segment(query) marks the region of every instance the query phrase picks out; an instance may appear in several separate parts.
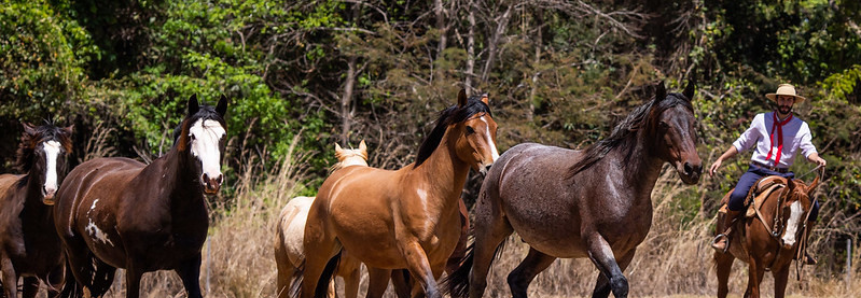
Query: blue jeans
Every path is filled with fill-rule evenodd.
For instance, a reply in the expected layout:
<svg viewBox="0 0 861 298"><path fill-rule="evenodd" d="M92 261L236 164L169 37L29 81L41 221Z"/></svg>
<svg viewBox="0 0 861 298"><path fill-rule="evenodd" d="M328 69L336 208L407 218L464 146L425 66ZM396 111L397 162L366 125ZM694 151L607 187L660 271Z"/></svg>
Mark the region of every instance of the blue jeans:
<svg viewBox="0 0 861 298"><path fill-rule="evenodd" d="M732 211L741 211L744 206L744 201L748 194L751 187L762 177L774 175L789 179L794 179L794 172L781 173L754 165L750 165L749 170L742 175L730 197L728 209ZM817 200L811 209L808 221L814 221L818 218L819 204Z"/></svg>

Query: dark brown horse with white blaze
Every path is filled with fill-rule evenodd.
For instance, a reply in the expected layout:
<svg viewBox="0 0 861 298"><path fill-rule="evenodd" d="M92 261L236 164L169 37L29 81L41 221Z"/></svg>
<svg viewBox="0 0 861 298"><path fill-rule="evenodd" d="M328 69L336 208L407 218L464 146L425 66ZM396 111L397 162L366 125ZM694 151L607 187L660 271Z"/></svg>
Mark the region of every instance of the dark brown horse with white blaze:
<svg viewBox="0 0 861 298"><path fill-rule="evenodd" d="M138 297L140 280L144 272L174 269L182 280L189 297L202 297L198 281L201 261L201 248L206 238L208 227L208 211L204 195L215 195L219 190L223 180L221 165L227 128L224 118L228 100L223 96L216 107L199 106L195 95L188 102L188 114L180 125L178 137L170 151L148 165L129 158L98 158L81 164L71 172L58 193L55 217L56 230L62 238L72 273L80 288L72 288L74 284L68 283L64 293L100 297L110 288L116 268L126 268L127 297Z"/></svg>
<svg viewBox="0 0 861 298"><path fill-rule="evenodd" d="M718 298L725 298L729 292L728 281L735 258L749 264L749 281L744 297L760 297L760 287L765 271L771 271L774 277L774 296L778 298L784 297L793 258L803 253L809 227L805 226L812 204L810 196L819 184L822 173L819 174L809 186L798 179L787 179L777 176L768 176L759 180L753 189L764 183L763 188L774 187L774 191L767 194L755 216L741 218L735 222L733 228L736 232L726 253L715 252L714 257L717 266L718 288ZM723 233L727 228L718 224L716 233ZM730 191L723 199L723 205L728 201ZM723 218L719 218L719 223L724 223Z"/></svg>
<svg viewBox="0 0 861 298"><path fill-rule="evenodd" d="M3 295L13 298L17 297L18 277L24 277L23 297L36 297L41 280L47 284L49 297L57 297L64 280L64 261L61 243L54 230L53 211L54 197L68 170L68 156L72 149L71 135L73 130L72 126L61 128L48 124L38 127L23 123L24 130L17 154L17 167L26 174L21 175L5 174L0 175L0 265Z"/></svg>
<svg viewBox="0 0 861 298"><path fill-rule="evenodd" d="M627 297L628 284L623 272L633 259L637 247L649 233L652 217L651 193L665 161L671 163L686 184L698 183L701 171L701 161L695 149L696 139L694 111L691 102L694 92L692 83L682 93L667 94L663 83L658 83L654 98L638 108L613 130L609 137L581 151L530 143L518 145L505 152L487 174L478 197L474 221L474 242L463 266L444 282L446 290L454 297L482 298L487 284L486 278L496 252L501 250L503 241L515 231L530 247L528 255L507 278L513 297L526 297L527 287L536 275L546 269L558 258L589 258L600 271L592 297L607 297L611 291L617 297Z"/></svg>
<svg viewBox="0 0 861 298"><path fill-rule="evenodd" d="M492 119L486 96L467 98L462 89L459 94L457 104L444 110L431 133L421 146L415 163L395 171L364 167L349 167L335 172L324 181L309 212L304 241L306 252L302 297L323 296L343 248L353 257L361 261L378 276L388 276L393 269L407 268L411 276L418 281L411 291L414 297L424 294L432 298L441 297L436 280L442 273L460 237L461 225L458 202L470 168L484 172L499 156L495 145L497 124ZM380 290L384 291L388 283L387 278L379 278L380 284L370 284L368 295L376 296Z"/></svg>

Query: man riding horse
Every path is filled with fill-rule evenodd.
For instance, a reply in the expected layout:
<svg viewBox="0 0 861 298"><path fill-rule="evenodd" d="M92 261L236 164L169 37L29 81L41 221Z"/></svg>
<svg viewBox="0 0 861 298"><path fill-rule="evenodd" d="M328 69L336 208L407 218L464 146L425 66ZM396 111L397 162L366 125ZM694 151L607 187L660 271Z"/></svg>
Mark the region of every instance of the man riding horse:
<svg viewBox="0 0 861 298"><path fill-rule="evenodd" d="M720 166L722 162L753 147L754 151L748 171L742 175L730 196L724 226L728 231L735 219L744 207L746 198L752 186L762 177L774 175L790 179L794 178L794 173L788 170L795 159L796 153L800 150L807 160L822 167L826 166L826 161L819 156L815 147L811 142L811 134L807 123L792 114L793 105L804 101L806 98L797 95L794 86L787 84L781 84L775 93L768 93L766 97L777 104L777 109L772 112L759 114L755 116L751 125L710 167L709 173L711 177ZM721 253L726 252L729 245L729 231L717 236L712 243L712 247ZM809 216L808 226L811 231L818 215L819 206L817 202L813 207ZM805 263L810 264L816 264L815 258L805 253Z"/></svg>

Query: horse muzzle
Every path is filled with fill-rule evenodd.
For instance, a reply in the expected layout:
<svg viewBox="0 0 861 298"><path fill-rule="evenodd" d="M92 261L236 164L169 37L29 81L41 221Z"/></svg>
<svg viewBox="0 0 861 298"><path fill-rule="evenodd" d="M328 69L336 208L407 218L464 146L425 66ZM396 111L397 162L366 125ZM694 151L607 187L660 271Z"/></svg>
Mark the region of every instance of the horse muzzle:
<svg viewBox="0 0 861 298"><path fill-rule="evenodd" d="M693 162L687 161L683 163L679 163L676 167L678 171L683 182L687 184L694 184L698 183L702 173L702 162L698 160Z"/></svg>
<svg viewBox="0 0 861 298"><path fill-rule="evenodd" d="M210 177L209 175L205 174L202 175L201 180L204 185L204 190L205 194L210 195L214 195L218 193L223 182L223 175L219 173L216 177Z"/></svg>
<svg viewBox="0 0 861 298"><path fill-rule="evenodd" d="M42 199L42 203L49 206L53 206L55 203L55 199L56 189L50 188L43 188L42 191L43 198Z"/></svg>

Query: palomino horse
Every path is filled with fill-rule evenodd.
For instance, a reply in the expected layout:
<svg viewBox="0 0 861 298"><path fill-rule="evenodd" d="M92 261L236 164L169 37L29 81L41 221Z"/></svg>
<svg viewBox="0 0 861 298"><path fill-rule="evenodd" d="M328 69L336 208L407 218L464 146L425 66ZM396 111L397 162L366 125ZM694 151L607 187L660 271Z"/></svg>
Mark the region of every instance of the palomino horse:
<svg viewBox="0 0 861 298"><path fill-rule="evenodd" d="M751 203L754 215L736 221L733 227L736 231L736 236L732 237L727 253L715 252L714 258L717 265L718 289L718 298L725 298L728 293L728 281L733 263L736 258L749 264L749 277L748 286L744 297L760 297L759 286L766 270L771 270L774 277L774 295L778 298L784 297L792 260L796 253L803 255L803 249L808 231L805 225L812 205L810 195L818 185L822 174L820 173L809 186L797 179L790 180L777 176L770 176L760 179L750 191L755 193L758 187L768 191L761 194L767 196L759 204ZM719 224L716 231L721 234L726 228ZM728 200L731 191L721 200L724 205ZM724 223L723 218L719 218L719 223Z"/></svg>
<svg viewBox="0 0 861 298"><path fill-rule="evenodd" d="M279 298L289 298L289 287L294 274L300 267L305 258L305 251L303 246L305 227L309 209L315 198L311 197L297 197L290 200L282 210L280 214L277 226L275 244L275 255L278 273L277 288L277 294ZM349 298L357 297L359 283L361 263L352 258L344 257L339 264L337 274L345 280L345 295ZM358 149L343 149L337 144L335 149L338 162L332 167L333 171L351 166L360 166L367 167L367 148L363 140ZM329 284L328 297L336 297L335 292L334 280Z"/></svg>
<svg viewBox="0 0 861 298"><path fill-rule="evenodd" d="M178 139L168 153L147 165L129 158L97 158L84 163L72 170L58 193L55 217L56 230L62 238L72 273L81 289L68 282L64 290L95 297L103 296L111 285L116 268L126 268L127 297L138 297L140 280L144 272L171 269L178 273L189 297L202 297L199 285L199 272L201 261L201 249L207 235L208 225L208 210L204 195L217 195L223 181L221 166L227 127L224 118L228 101L223 95L216 108L205 105L199 106L195 95L188 100L188 113L181 123Z"/></svg>
<svg viewBox="0 0 861 298"><path fill-rule="evenodd" d="M305 256L303 244L305 223L306 223L308 211L315 198L311 197L297 197L290 200L280 213L277 227L275 245L275 254L278 271L277 293L279 298L289 297L288 288L292 279L304 260ZM336 275L341 276L345 282L345 297L354 298L358 296L360 263L345 252L342 256L336 271ZM466 243L468 239L469 220L468 211L464 203L460 199L459 204L459 214L461 222L461 235L455 250L447 261L446 272L451 273L459 267L460 262L466 251ZM362 166L367 167L367 148L363 140L358 149L343 149L336 143L336 157L339 161L332 167L332 171L351 166ZM397 294L402 298L409 295L408 278L401 270L393 270L392 275ZM329 284L328 297L337 297L335 290L334 280ZM372 273L371 279L386 278ZM382 294L379 290L375 292Z"/></svg>
<svg viewBox="0 0 861 298"><path fill-rule="evenodd" d="M487 174L478 197L474 222L474 242L462 268L446 278L445 288L454 297L482 297L486 286L486 278L496 252L501 250L503 241L515 231L530 247L528 255L507 278L513 297L526 297L527 287L536 275L551 265L556 258L589 258L600 271L592 297L607 297L611 290L616 297L627 297L628 285L623 272L632 260L637 247L649 233L652 217L651 193L665 161L673 165L686 184L698 183L701 171L701 161L696 151L695 119L691 99L694 93L692 83L682 93L667 94L663 83L658 83L654 99L635 109L608 137L582 151L529 143L516 146L507 151Z"/></svg>
<svg viewBox="0 0 861 298"><path fill-rule="evenodd" d="M396 171L391 171L367 167L350 167L335 172L325 180L309 213L304 240L306 255L302 298L311 298L316 293L322 296L337 264L342 249L368 266L373 275L388 276L392 269L406 268L418 282L411 292L413 296L421 295L422 291L432 298L441 297L436 280L441 274L460 237L461 227L458 212L458 202L470 167L484 173L498 157L495 141L497 127L491 115L486 96L467 98L463 89L458 97L458 104L442 111L434 129L421 146L415 163ZM377 291L387 285L369 284L369 295L378 295Z"/></svg>
<svg viewBox="0 0 861 298"><path fill-rule="evenodd" d="M54 195L66 175L68 168L67 156L72 150L71 136L73 127L61 128L48 124L35 128L27 124L23 124L25 132L22 136L17 155L17 166L25 175L0 174L0 265L3 293L6 297L17 298L17 282L19 276L24 278L23 297L35 297L39 289L40 279L48 285L49 298L59 296L59 287L64 283L64 261L61 243L54 229L53 211Z"/></svg>

